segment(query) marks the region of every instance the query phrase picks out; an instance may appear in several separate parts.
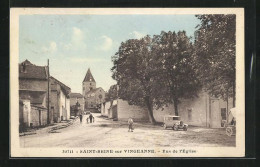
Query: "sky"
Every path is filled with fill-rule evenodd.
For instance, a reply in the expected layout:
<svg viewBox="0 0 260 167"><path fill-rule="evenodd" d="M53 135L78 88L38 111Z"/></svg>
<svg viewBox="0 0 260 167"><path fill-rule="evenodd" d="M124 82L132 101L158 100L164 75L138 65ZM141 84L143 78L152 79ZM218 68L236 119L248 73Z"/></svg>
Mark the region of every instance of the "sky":
<svg viewBox="0 0 260 167"><path fill-rule="evenodd" d="M163 31L180 31L185 30L188 36L193 37L195 28L201 22L193 15L22 15L19 19L19 63L27 59L36 65L46 66L49 58L50 70L50 74L63 83L71 88L72 92L82 93L82 82L89 67L98 87L102 87L106 92L112 84L116 84L116 81L111 78L112 74L110 70L113 65L111 58L117 51L121 43L129 39L139 39L146 35L156 35Z"/></svg>

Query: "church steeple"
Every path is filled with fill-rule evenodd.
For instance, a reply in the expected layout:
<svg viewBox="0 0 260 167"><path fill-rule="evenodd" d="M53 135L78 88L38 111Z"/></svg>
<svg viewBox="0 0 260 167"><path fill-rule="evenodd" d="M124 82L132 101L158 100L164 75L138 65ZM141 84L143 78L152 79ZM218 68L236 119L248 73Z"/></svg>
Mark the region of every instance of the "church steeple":
<svg viewBox="0 0 260 167"><path fill-rule="evenodd" d="M86 93L93 89L96 89L96 83L94 77L93 77L91 72L89 67L88 69L82 84L82 93L85 98L86 98Z"/></svg>
<svg viewBox="0 0 260 167"><path fill-rule="evenodd" d="M88 70L83 81L84 82L95 82L95 81L94 77L93 77L91 72L89 67Z"/></svg>

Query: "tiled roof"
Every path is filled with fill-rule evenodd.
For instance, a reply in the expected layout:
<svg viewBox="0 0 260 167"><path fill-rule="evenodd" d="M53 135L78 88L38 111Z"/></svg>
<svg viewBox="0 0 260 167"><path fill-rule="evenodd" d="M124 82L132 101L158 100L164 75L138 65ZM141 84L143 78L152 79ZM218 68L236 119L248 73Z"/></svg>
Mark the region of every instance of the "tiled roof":
<svg viewBox="0 0 260 167"><path fill-rule="evenodd" d="M48 78L48 75L47 66L37 66L33 64L27 60L25 60L25 61L19 64L19 78L30 79L44 79L44 80Z"/></svg>
<svg viewBox="0 0 260 167"><path fill-rule="evenodd" d="M83 98L83 95L79 93L71 93L69 94L70 98Z"/></svg>
<svg viewBox="0 0 260 167"><path fill-rule="evenodd" d="M84 82L95 82L95 79L94 79L90 70L89 68L88 70L83 81Z"/></svg>
<svg viewBox="0 0 260 167"><path fill-rule="evenodd" d="M67 86L55 78L51 76L50 79L54 80L57 84L59 84L64 91L66 95L69 95L71 91L71 88Z"/></svg>
<svg viewBox="0 0 260 167"><path fill-rule="evenodd" d="M45 91L39 91L23 90L19 90L19 99L30 100L30 103L33 104L42 104L46 95L47 92Z"/></svg>
<svg viewBox="0 0 260 167"><path fill-rule="evenodd" d="M100 87L98 88L96 88L91 90L85 93L88 94L95 93L96 92L100 89L104 90Z"/></svg>

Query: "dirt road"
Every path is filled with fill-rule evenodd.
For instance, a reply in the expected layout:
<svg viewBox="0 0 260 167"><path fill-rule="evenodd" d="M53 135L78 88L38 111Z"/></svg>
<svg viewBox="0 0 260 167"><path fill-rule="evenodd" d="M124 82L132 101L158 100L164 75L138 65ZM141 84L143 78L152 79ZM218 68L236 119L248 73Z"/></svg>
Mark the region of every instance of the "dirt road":
<svg viewBox="0 0 260 167"><path fill-rule="evenodd" d="M21 147L90 147L100 148L127 147L172 147L179 146L200 147L231 146L235 147L235 136L228 137L225 133L225 129L213 129L197 127L191 127L186 131L174 131L170 129L165 130L161 127L147 124L134 124L135 129L134 132L128 132L128 127L127 123L124 123L110 120L100 117L100 114L95 114L95 122L91 124L87 124L86 119L87 115L83 117L83 121L81 124L78 119L74 124L66 128L58 130L54 133L44 133L33 135L20 137L20 143Z"/></svg>

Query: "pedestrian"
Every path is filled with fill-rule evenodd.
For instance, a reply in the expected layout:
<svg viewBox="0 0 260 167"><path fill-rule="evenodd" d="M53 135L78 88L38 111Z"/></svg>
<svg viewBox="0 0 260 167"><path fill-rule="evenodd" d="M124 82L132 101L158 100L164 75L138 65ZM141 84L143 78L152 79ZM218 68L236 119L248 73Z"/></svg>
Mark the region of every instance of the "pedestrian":
<svg viewBox="0 0 260 167"><path fill-rule="evenodd" d="M82 117L83 117L81 113L80 115L80 123L82 123Z"/></svg>
<svg viewBox="0 0 260 167"><path fill-rule="evenodd" d="M131 132L129 131L133 132L133 119L130 117L128 120L129 127L128 132Z"/></svg>
<svg viewBox="0 0 260 167"><path fill-rule="evenodd" d="M90 122L91 124L92 122L93 116L91 112L89 116Z"/></svg>
<svg viewBox="0 0 260 167"><path fill-rule="evenodd" d="M89 122L89 118L86 119L88 125Z"/></svg>

